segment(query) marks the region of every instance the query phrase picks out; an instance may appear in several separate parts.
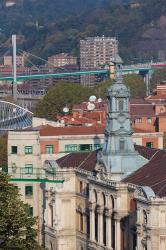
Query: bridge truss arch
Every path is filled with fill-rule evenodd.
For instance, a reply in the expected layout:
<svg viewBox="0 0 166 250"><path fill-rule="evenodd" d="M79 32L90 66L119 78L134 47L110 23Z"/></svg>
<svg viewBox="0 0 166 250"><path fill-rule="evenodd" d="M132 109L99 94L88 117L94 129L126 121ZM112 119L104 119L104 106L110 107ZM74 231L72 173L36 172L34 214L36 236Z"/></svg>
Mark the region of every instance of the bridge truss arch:
<svg viewBox="0 0 166 250"><path fill-rule="evenodd" d="M33 113L29 111L29 110L18 105L10 102L1 100L0 103L0 130L7 130L24 129L29 127L32 126L32 121Z"/></svg>

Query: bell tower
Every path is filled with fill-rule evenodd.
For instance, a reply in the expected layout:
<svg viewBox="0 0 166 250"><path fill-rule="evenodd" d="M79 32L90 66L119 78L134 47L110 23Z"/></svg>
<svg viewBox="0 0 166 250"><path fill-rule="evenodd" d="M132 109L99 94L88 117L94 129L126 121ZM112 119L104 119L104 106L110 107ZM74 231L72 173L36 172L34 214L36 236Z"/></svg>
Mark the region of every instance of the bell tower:
<svg viewBox="0 0 166 250"><path fill-rule="evenodd" d="M113 62L115 65L115 77L114 81L112 85L108 90L107 99L108 97L108 104L107 125L105 131L105 137L104 144L102 152L99 152L98 159L100 164L104 164L105 167L112 177L112 179L119 180L123 177L131 173L144 164L148 161L141 156L135 151L134 144L132 138L132 132L129 110L129 104L130 90L124 85L121 72L122 66L122 60L118 55Z"/></svg>

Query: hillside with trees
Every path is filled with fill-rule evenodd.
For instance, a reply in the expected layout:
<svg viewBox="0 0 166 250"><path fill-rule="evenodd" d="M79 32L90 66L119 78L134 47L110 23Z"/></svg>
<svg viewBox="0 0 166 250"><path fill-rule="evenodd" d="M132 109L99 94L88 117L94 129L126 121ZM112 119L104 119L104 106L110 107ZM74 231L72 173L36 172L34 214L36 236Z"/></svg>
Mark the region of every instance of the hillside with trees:
<svg viewBox="0 0 166 250"><path fill-rule="evenodd" d="M79 40L89 36L94 36L101 35L117 37L119 41L120 49L120 53L126 62L138 62L136 60L166 58L166 50L165 46L166 42L166 0L139 0L135 1L136 5L131 5L128 1L116 0L55 0L26 0L20 5L16 5L7 8L1 5L0 12L0 39L1 47L9 47L11 43L10 39L12 34L15 33L18 35L18 46L22 49L31 52L44 58L57 53L64 52L68 52L74 55L79 55Z"/></svg>

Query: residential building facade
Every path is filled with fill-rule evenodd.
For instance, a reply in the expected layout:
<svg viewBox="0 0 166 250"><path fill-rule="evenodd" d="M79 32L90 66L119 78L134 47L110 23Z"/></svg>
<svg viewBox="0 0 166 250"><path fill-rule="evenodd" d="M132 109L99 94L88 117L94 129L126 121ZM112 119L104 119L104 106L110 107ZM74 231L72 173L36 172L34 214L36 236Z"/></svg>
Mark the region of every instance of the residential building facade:
<svg viewBox="0 0 166 250"><path fill-rule="evenodd" d="M99 69L105 65L106 64L110 64L112 57L112 59L117 55L118 51L118 42L116 38L101 36L103 37L88 37L84 40L80 40L80 69L83 70L88 70ZM101 81L101 79L98 79L97 76L81 76L81 83L85 85L94 85L96 81Z"/></svg>
<svg viewBox="0 0 166 250"><path fill-rule="evenodd" d="M77 57L75 57L65 53L59 53L61 54L54 55L50 57L48 57L48 67L60 67L66 65L76 65L77 63Z"/></svg>
<svg viewBox="0 0 166 250"><path fill-rule="evenodd" d="M23 55L21 56L16 56L16 65L19 67L24 67L25 61L25 56ZM13 63L13 61L12 56L11 56L7 55L9 56L4 56L4 63L3 61L4 66L12 67Z"/></svg>

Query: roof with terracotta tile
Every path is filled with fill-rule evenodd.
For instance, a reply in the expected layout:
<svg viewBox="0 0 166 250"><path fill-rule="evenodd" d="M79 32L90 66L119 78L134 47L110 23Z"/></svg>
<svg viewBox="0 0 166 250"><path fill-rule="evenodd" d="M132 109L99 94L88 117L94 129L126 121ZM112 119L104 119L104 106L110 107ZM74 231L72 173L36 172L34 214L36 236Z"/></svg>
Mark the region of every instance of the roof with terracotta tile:
<svg viewBox="0 0 166 250"><path fill-rule="evenodd" d="M159 113L158 116L162 117L166 117L166 112L161 112L163 113Z"/></svg>
<svg viewBox="0 0 166 250"><path fill-rule="evenodd" d="M164 94L159 94L157 95L153 95L148 97L147 99L148 101L151 100L165 100L166 102L166 95Z"/></svg>
<svg viewBox="0 0 166 250"><path fill-rule="evenodd" d="M67 135L86 135L99 134L103 134L104 132L104 126L85 126L73 127L75 126L67 127L53 127L49 125L44 125L46 126L41 126L39 130L41 136L50 136Z"/></svg>
<svg viewBox="0 0 166 250"><path fill-rule="evenodd" d="M139 152L138 153L144 157L149 160L149 162L129 176L122 181L126 182L131 183L141 186L148 186L152 188L154 190L155 194L161 197L166 195L166 151L157 149L152 149L141 146L135 145L135 149ZM57 160L57 162L61 168L77 168L89 171L94 171L95 166L97 161L97 154L99 150L95 150L97 151L89 152L71 153Z"/></svg>
<svg viewBox="0 0 166 250"><path fill-rule="evenodd" d="M148 104L148 103L145 99L141 98L131 98L130 101L130 105L135 104Z"/></svg>
<svg viewBox="0 0 166 250"><path fill-rule="evenodd" d="M63 157L58 159L57 161L58 165L62 168L76 168L85 170L89 171L93 171L95 167L97 160L97 152L99 151L95 151L91 152L87 152L77 153L72 153L67 155Z"/></svg>
<svg viewBox="0 0 166 250"><path fill-rule="evenodd" d="M95 112L97 110L107 110L107 102L108 101L104 100L101 102L96 102L98 101L94 102L95 106L95 110L94 108ZM84 103L74 105L73 107L73 111L80 110L87 110L88 102L82 102Z"/></svg>
<svg viewBox="0 0 166 250"><path fill-rule="evenodd" d="M91 152L87 152L71 153L60 158L57 161L60 167L64 168L79 168L84 169L89 171L93 171L96 163L97 161L97 154L99 150L98 150ZM159 150L155 149L151 149L141 146L135 145L135 148L138 153L148 160L152 158L152 156Z"/></svg>
<svg viewBox="0 0 166 250"><path fill-rule="evenodd" d="M144 154L149 158L149 162L139 169L129 176L122 181L126 182L136 184L136 185L147 186L151 187L155 193L157 195L161 197L166 196L166 151L164 150L149 149L143 148L145 149L140 149L142 150L142 154Z"/></svg>
<svg viewBox="0 0 166 250"><path fill-rule="evenodd" d="M141 105L137 104L134 104L130 105L130 112L131 116L146 116L144 117L151 116L155 116L155 110L153 105L151 104L146 104L142 105L141 103Z"/></svg>
<svg viewBox="0 0 166 250"><path fill-rule="evenodd" d="M52 136L69 135L91 135L96 134L94 135L100 134L104 134L105 126L106 125L90 126L81 126L59 127L55 127L48 125L43 125L37 127L25 129L26 130L30 131L32 130L39 131L41 136ZM147 131L142 129L134 128L133 127L133 132L137 134L138 133L150 133ZM156 133L154 132L149 132L152 133ZM77 126L77 123L76 124Z"/></svg>

